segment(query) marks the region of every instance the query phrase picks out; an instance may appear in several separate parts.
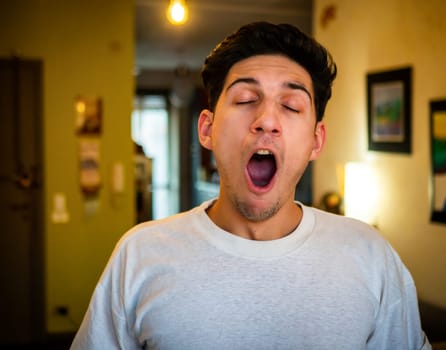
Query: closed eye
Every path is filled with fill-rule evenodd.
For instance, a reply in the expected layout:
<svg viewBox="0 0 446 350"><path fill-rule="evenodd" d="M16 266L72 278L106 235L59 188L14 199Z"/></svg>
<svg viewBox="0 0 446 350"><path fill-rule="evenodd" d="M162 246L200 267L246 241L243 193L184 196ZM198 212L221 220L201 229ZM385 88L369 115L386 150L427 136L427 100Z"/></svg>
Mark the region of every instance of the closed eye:
<svg viewBox="0 0 446 350"><path fill-rule="evenodd" d="M282 106L286 109L290 111L298 113L300 112L299 110L284 104Z"/></svg>
<svg viewBox="0 0 446 350"><path fill-rule="evenodd" d="M248 100L246 101L237 101L236 104L239 105L243 105L247 104L254 103L257 101L255 100Z"/></svg>

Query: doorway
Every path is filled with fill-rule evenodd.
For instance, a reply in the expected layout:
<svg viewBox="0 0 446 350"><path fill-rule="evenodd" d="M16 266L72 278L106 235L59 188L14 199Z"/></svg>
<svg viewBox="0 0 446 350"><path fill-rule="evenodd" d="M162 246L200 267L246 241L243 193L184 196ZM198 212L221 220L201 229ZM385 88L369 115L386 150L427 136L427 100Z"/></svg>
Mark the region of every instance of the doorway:
<svg viewBox="0 0 446 350"><path fill-rule="evenodd" d="M174 124L169 112L168 98L166 94L158 93L146 93L135 97L132 119L132 138L135 143L135 148L141 150L136 154L139 159L136 164L137 168L137 180L146 178L141 187L141 183L137 184L137 207L139 212L149 204L150 210L148 216L139 217L138 221L163 218L178 212L178 193L175 183L174 159L175 147L172 141L171 132ZM141 155L146 158L145 167L141 166Z"/></svg>
<svg viewBox="0 0 446 350"><path fill-rule="evenodd" d="M37 343L43 341L45 332L44 283L43 189L42 172L42 62L38 60L24 60L17 58L0 59L0 150L1 154L0 181L0 211L2 227L0 238L0 279L2 283L0 290L0 308L2 315L0 322L0 345Z"/></svg>

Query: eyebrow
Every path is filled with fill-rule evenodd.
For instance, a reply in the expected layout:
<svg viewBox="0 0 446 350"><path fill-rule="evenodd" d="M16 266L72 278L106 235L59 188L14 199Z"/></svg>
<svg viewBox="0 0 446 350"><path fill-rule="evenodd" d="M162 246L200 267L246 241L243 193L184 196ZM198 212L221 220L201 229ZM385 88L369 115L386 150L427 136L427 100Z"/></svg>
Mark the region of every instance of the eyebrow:
<svg viewBox="0 0 446 350"><path fill-rule="evenodd" d="M250 84L259 85L259 82L255 79L253 78L243 77L235 80L230 84L229 85L226 89L227 92L230 89L235 85L239 83L245 83Z"/></svg>
<svg viewBox="0 0 446 350"><path fill-rule="evenodd" d="M285 86L294 90L299 90L303 91L307 94L310 99L311 103L312 102L312 98L311 94L308 90L304 85L292 82L288 82L284 84Z"/></svg>
<svg viewBox="0 0 446 350"><path fill-rule="evenodd" d="M312 102L312 98L311 94L307 88L303 85L298 83L292 82L284 82L283 86L293 90L300 90L306 93L308 96L311 102ZM235 80L226 88L226 92L230 89L235 85L239 83L244 83L248 84L259 85L259 83L256 79L247 77L243 77Z"/></svg>

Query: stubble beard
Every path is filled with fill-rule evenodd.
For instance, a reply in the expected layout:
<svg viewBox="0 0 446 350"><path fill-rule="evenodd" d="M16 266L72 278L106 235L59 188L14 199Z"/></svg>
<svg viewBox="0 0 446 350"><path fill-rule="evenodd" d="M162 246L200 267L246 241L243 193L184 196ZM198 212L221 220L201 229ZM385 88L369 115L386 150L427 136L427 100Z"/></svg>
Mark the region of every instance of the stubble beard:
<svg viewBox="0 0 446 350"><path fill-rule="evenodd" d="M245 202L234 196L233 202L238 212L244 217L250 221L255 222L259 222L264 221L272 217L279 211L280 207L279 202L276 202L267 208L261 210L253 208L252 205Z"/></svg>

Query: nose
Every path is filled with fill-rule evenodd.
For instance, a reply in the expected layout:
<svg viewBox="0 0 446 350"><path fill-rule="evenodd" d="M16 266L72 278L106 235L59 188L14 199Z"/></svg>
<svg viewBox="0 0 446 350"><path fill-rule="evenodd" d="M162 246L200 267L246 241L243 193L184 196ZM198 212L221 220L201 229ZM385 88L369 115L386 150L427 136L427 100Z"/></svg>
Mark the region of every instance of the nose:
<svg viewBox="0 0 446 350"><path fill-rule="evenodd" d="M261 132L270 133L274 135L281 135L282 129L279 116L279 112L276 107L274 103L264 103L262 107L258 109L254 120L251 126L251 130L253 133L257 133Z"/></svg>

